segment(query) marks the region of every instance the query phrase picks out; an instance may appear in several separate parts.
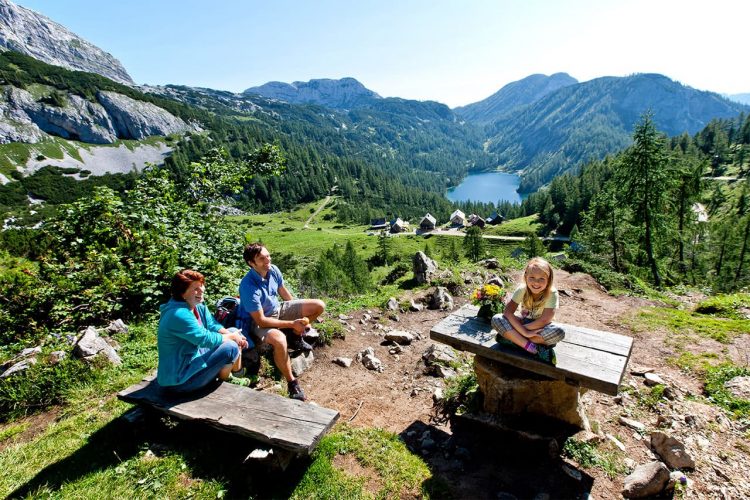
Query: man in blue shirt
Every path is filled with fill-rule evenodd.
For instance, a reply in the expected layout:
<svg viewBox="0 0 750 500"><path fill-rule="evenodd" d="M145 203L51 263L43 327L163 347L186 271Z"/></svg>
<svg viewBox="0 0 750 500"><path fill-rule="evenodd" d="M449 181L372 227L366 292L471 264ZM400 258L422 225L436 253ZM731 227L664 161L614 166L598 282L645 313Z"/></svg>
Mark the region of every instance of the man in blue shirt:
<svg viewBox="0 0 750 500"><path fill-rule="evenodd" d="M287 381L289 396L294 399L305 401L304 393L292 371L291 362L287 352L287 337L280 329L292 329L296 337L290 343L292 347L297 347L307 350L312 349L302 338L309 324L324 312L326 303L315 299L294 299L290 292L284 285L283 275L277 267L271 263L271 255L261 243L252 243L244 249L243 258L251 268L240 283L240 305L251 319L243 330L244 335L252 336L261 342L272 346L274 362Z"/></svg>

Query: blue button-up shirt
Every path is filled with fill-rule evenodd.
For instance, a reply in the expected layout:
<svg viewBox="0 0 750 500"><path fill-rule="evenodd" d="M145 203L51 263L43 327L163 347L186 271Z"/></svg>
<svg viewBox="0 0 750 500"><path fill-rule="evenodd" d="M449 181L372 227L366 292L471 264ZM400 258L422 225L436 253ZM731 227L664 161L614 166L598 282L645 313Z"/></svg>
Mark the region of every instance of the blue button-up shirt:
<svg viewBox="0 0 750 500"><path fill-rule="evenodd" d="M240 294L240 304L247 313L250 313L262 310L265 316L270 316L280 308L280 304L278 296L278 289L283 286L283 277L280 271L275 265L272 265L265 279L262 278L252 267L241 281L239 290Z"/></svg>

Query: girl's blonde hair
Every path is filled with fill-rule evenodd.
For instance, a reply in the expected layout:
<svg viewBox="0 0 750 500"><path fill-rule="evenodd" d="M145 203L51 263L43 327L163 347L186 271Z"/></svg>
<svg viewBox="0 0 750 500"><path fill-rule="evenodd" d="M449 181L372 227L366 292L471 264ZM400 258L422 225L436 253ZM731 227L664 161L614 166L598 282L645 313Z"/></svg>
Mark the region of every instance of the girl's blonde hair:
<svg viewBox="0 0 750 500"><path fill-rule="evenodd" d="M554 273L552 268L548 261L540 257L535 257L529 260L524 270L524 277L525 293L523 299L523 307L528 310L532 311L539 308L546 302L550 295L553 287ZM527 283L527 274L533 269L538 269L546 275L548 279L545 289L540 293L539 297L534 297L533 293Z"/></svg>

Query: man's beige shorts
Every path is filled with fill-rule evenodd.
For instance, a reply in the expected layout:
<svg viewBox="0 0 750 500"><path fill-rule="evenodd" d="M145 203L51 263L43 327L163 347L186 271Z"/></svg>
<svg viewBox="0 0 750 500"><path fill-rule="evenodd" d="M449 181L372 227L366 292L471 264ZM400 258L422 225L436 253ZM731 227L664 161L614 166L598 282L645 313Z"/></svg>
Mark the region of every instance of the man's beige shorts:
<svg viewBox="0 0 750 500"><path fill-rule="evenodd" d="M280 308L269 316L282 320L295 320L302 317L302 306L306 299L296 299L294 300L281 302ZM267 335L271 330L278 329L273 327L269 328L261 328L254 324L251 330L251 334L263 343L264 343Z"/></svg>

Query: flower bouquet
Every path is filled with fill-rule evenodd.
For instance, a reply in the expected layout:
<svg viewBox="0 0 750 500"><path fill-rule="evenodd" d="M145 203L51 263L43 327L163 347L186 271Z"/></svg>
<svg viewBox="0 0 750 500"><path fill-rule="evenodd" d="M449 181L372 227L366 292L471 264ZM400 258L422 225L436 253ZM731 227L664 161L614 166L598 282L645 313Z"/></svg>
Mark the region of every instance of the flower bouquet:
<svg viewBox="0 0 750 500"><path fill-rule="evenodd" d="M477 316L482 318L491 319L495 314L503 313L505 305L503 301L505 293L504 289L498 285L490 284L486 284L476 289L472 294L471 299L471 303L480 307Z"/></svg>

